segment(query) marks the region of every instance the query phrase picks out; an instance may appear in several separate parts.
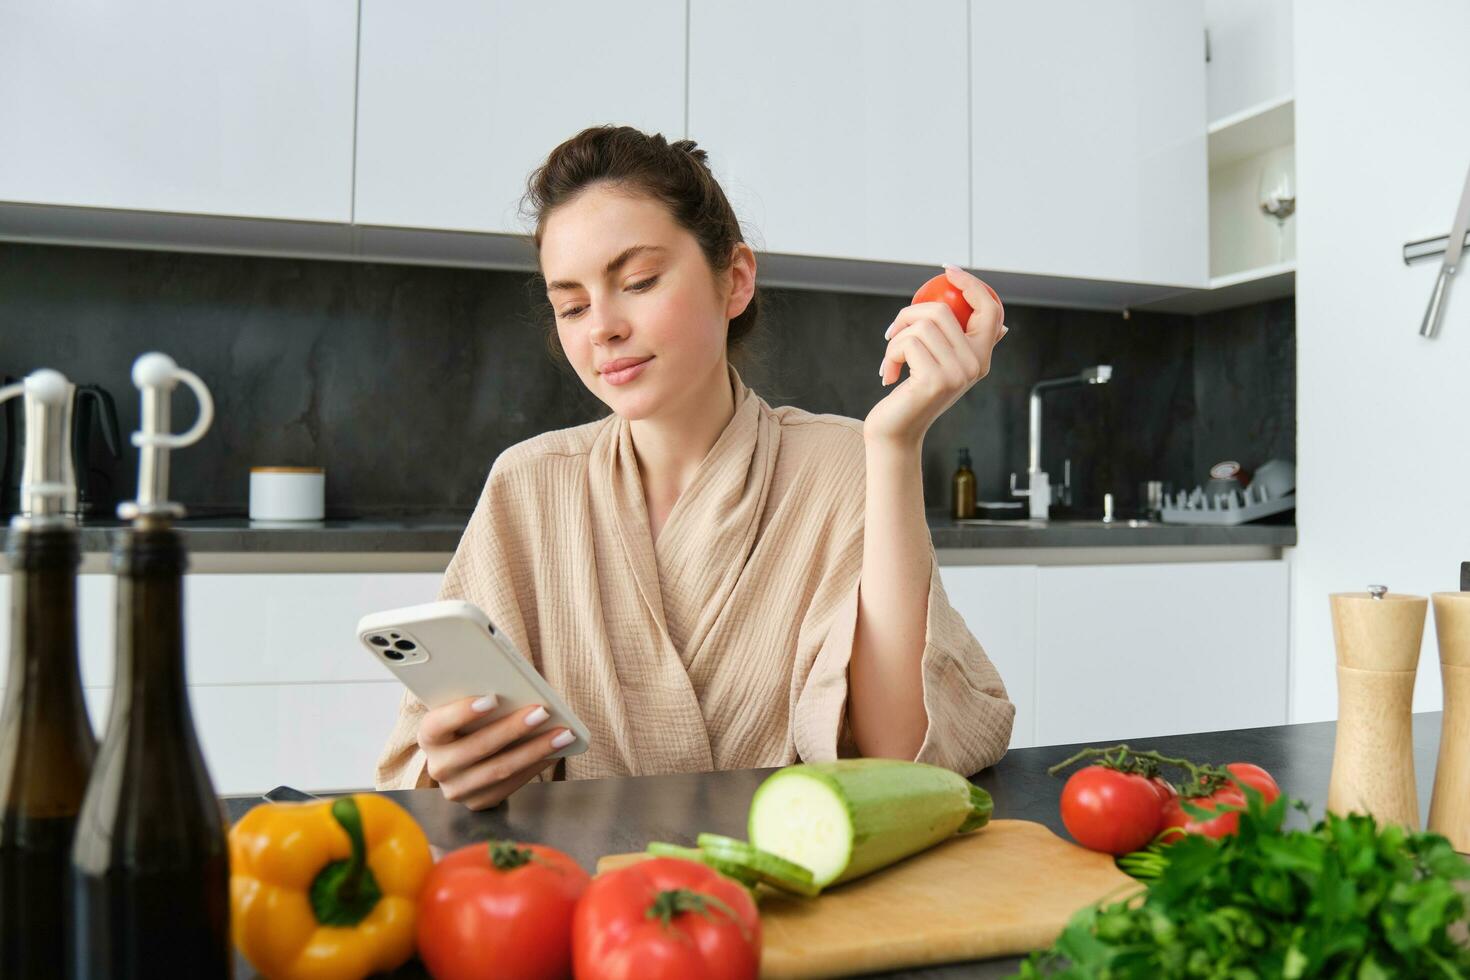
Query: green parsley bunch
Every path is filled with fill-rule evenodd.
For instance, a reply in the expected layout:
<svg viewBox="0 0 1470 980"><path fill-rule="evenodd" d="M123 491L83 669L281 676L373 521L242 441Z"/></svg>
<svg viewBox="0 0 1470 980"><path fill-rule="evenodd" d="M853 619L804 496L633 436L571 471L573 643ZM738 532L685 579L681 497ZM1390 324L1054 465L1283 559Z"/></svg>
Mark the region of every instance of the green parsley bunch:
<svg viewBox="0 0 1470 980"><path fill-rule="evenodd" d="M1367 980L1413 977L1470 978L1470 948L1450 936L1450 927L1467 919L1465 896L1454 883L1470 879L1470 865L1441 835L1411 832L1397 825L1379 826L1371 816L1328 814L1309 831L1283 829L1289 806L1307 813L1306 805L1281 798L1269 805L1252 789L1236 835L1215 840L1194 834L1163 849L1166 860L1146 889L1114 903L1090 906L1075 915L1052 948L1034 954L1023 964L1019 977L1112 980L1116 978L1285 978L1328 977Z"/></svg>

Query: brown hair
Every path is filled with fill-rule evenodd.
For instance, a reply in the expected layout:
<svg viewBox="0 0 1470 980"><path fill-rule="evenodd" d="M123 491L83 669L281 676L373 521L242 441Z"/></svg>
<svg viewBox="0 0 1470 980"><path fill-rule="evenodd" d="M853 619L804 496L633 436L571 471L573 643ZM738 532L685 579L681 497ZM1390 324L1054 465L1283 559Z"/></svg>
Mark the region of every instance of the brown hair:
<svg viewBox="0 0 1470 980"><path fill-rule="evenodd" d="M723 275L732 265L734 245L745 241L737 217L707 163L707 152L690 139L668 143L662 133L647 134L633 127L605 125L586 128L551 151L546 161L531 174L521 211L536 221L533 242L539 257L546 222L554 211L594 184L607 182L647 196L663 204L675 222L695 236L715 277ZM760 292L755 291L744 311L730 321L726 348L733 351L751 334L760 319ZM554 322L547 343L557 357L565 358L555 337Z"/></svg>

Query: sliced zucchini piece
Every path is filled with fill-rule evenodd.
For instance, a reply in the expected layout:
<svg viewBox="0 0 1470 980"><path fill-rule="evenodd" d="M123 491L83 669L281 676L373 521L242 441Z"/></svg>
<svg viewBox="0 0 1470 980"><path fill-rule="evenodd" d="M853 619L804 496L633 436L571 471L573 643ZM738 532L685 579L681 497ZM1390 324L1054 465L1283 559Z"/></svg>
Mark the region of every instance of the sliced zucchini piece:
<svg viewBox="0 0 1470 980"><path fill-rule="evenodd" d="M737 865L756 875L760 881L780 890L805 897L815 897L820 893L810 869L755 847L748 842L713 834L703 833L696 838L701 850L712 857Z"/></svg>

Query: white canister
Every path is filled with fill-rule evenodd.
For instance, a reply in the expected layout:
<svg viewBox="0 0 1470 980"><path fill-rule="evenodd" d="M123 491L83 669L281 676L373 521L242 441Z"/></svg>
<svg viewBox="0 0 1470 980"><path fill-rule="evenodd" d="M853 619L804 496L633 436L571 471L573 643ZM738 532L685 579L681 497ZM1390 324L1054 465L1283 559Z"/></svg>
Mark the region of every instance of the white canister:
<svg viewBox="0 0 1470 980"><path fill-rule="evenodd" d="M310 521L324 519L325 470L318 467L273 467L251 467L249 490L249 519L256 520Z"/></svg>

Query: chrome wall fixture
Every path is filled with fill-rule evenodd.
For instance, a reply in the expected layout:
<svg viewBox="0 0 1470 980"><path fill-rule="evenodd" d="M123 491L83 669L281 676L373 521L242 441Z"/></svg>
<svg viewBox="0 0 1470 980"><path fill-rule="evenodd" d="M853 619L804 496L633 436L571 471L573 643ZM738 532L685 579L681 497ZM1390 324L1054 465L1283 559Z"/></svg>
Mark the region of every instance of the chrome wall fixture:
<svg viewBox="0 0 1470 980"><path fill-rule="evenodd" d="M1449 235L1406 243L1403 248L1403 259L1406 265L1421 259L1443 254L1444 259L1434 285L1419 331L1421 336L1431 340L1435 337L1442 320L1451 280L1456 273L1470 234L1470 172L1467 172L1466 180Z"/></svg>

